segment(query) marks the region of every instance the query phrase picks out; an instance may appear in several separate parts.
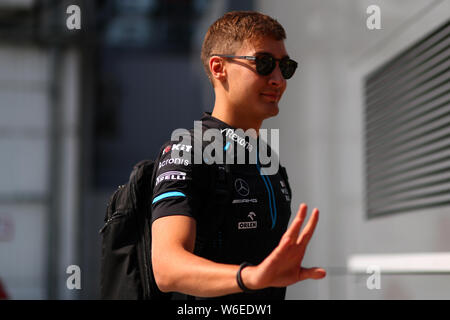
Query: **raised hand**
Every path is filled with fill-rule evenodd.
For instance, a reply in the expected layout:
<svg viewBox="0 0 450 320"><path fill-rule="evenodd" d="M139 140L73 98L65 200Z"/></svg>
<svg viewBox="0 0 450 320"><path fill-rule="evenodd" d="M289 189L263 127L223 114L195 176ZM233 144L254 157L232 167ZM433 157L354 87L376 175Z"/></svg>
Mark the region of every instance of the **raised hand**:
<svg viewBox="0 0 450 320"><path fill-rule="evenodd" d="M307 214L307 206L301 203L297 215L281 239L277 247L273 250L271 254L258 265L254 267L244 268L242 272L243 279L246 285L251 289L258 289L268 287L284 287L306 279L320 279L326 277L326 271L321 268L305 268L301 266L304 255L308 244L313 234L319 218L319 212L317 208L314 209L310 218L307 224L301 232L300 231Z"/></svg>

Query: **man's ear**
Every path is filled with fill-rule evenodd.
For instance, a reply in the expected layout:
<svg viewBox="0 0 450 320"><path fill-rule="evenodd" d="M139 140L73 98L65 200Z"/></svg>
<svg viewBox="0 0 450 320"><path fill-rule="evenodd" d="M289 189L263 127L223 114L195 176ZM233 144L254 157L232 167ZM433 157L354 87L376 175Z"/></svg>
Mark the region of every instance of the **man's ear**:
<svg viewBox="0 0 450 320"><path fill-rule="evenodd" d="M210 58L209 63L210 70L212 78L221 82L222 81L226 79L226 73L225 62L223 58L215 56L214 56Z"/></svg>

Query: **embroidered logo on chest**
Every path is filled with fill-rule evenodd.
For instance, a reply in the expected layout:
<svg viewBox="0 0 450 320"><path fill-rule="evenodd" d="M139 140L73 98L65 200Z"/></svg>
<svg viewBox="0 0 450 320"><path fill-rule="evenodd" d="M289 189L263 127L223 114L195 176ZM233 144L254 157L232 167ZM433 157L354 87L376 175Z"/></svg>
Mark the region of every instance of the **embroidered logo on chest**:
<svg viewBox="0 0 450 320"><path fill-rule="evenodd" d="M250 191L250 189L248 183L244 180L240 178L239 178L237 179L236 179L234 184L235 188L239 195L246 197L245 196L249 195Z"/></svg>

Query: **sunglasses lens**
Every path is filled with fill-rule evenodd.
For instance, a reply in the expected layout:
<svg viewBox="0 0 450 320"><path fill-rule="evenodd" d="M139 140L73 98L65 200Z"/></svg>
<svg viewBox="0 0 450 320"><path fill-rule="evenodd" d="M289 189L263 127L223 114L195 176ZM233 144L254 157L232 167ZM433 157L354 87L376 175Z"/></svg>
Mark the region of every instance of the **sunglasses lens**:
<svg viewBox="0 0 450 320"><path fill-rule="evenodd" d="M296 61L289 59L284 60L280 61L280 67L282 74L285 79L289 79L292 77L296 70L297 66L297 62L294 62Z"/></svg>
<svg viewBox="0 0 450 320"><path fill-rule="evenodd" d="M256 58L256 69L259 74L264 76L268 75L273 72L276 66L276 60L272 57L267 55L263 55ZM283 76L286 79L290 79L294 74L298 65L294 60L287 58L280 61L279 66Z"/></svg>
<svg viewBox="0 0 450 320"><path fill-rule="evenodd" d="M276 65L276 62L272 57L268 56L261 56L256 58L256 68L258 73L265 76L266 75L270 74L274 69Z"/></svg>

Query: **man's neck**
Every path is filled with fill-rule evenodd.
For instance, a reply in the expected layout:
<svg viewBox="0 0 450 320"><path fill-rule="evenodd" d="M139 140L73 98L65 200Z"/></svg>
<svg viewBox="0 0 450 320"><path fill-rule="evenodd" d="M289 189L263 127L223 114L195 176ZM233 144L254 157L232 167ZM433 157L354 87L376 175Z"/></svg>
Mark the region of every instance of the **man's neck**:
<svg viewBox="0 0 450 320"><path fill-rule="evenodd" d="M243 129L245 132L249 129L254 129L258 135L259 134L259 130L263 122L256 119L250 119L241 115L241 114L235 111L235 108L227 107L216 103L213 109L212 116L233 127L239 129Z"/></svg>

